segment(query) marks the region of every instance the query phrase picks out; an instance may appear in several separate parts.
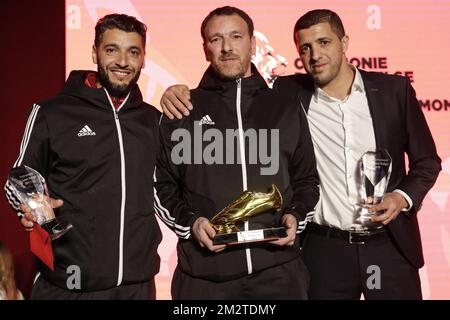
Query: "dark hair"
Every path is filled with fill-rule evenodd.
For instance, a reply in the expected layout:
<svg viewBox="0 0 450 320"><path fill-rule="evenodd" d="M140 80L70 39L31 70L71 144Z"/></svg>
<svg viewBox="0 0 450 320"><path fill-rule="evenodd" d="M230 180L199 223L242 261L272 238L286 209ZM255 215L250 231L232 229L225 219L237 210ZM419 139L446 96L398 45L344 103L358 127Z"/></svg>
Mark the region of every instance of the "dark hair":
<svg viewBox="0 0 450 320"><path fill-rule="evenodd" d="M103 34L107 30L114 29L118 29L127 32L136 32L141 36L143 43L144 49L146 42L146 36L147 26L143 23L136 19L135 17L124 14L109 14L98 20L95 29L95 46L98 47L102 39Z"/></svg>
<svg viewBox="0 0 450 320"><path fill-rule="evenodd" d="M254 29L254 25L252 20L249 15L242 10L235 7L229 6L225 6L223 7L217 8L212 11L206 16L201 25L201 35L203 39L203 41L206 41L206 37L205 32L206 26L211 19L215 16L224 16L222 15L230 16L235 14L239 16L246 22L248 29L250 37L254 36L253 35Z"/></svg>
<svg viewBox="0 0 450 320"><path fill-rule="evenodd" d="M314 25L325 22L329 23L334 33L341 39L345 36L345 32L343 24L339 16L334 12L330 10L326 9L316 9L308 12L299 18L296 23L294 27L294 42L297 43L297 33L299 30L306 29Z"/></svg>

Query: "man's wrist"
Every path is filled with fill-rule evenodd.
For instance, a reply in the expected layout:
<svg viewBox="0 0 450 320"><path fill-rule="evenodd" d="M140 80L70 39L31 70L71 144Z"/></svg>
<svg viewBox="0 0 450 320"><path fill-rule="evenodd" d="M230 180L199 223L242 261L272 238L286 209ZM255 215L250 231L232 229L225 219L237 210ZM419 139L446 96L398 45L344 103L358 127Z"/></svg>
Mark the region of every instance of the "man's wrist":
<svg viewBox="0 0 450 320"><path fill-rule="evenodd" d="M410 210L412 208L413 204L411 198L403 191L399 189L397 189L393 191L393 193L397 193L401 195L403 199L404 203L404 205L401 211L405 212Z"/></svg>

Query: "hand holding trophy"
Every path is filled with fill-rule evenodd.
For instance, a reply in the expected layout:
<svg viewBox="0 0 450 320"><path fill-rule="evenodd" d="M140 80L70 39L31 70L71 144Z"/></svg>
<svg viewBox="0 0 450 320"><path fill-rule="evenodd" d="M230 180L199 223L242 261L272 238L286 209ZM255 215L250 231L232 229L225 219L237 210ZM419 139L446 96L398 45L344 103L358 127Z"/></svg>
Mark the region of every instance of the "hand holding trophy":
<svg viewBox="0 0 450 320"><path fill-rule="evenodd" d="M249 220L254 216L274 209L279 210L282 204L282 197L277 187L273 184L268 193L246 191L237 199L222 210L211 219L211 225L216 231L216 235L213 240L213 245L224 244L230 245L249 242L273 240L287 236L284 226L279 226L261 229L247 230L239 230L236 224L240 222L245 222Z"/></svg>
<svg viewBox="0 0 450 320"><path fill-rule="evenodd" d="M372 227L371 217L372 213L368 210L373 206L378 204L382 201L388 185L392 169L392 160L387 150L381 150L369 151L364 153L360 160L360 178L357 182L358 190L358 201L357 205L360 210L360 215L357 220L363 224Z"/></svg>
<svg viewBox="0 0 450 320"><path fill-rule="evenodd" d="M27 166L19 166L10 170L8 180L16 197L23 203L27 205L32 209L32 213L35 217L38 224L49 233L51 240L56 240L72 228L71 224L63 220L57 220L52 207L49 201L48 193L44 178L35 170Z"/></svg>

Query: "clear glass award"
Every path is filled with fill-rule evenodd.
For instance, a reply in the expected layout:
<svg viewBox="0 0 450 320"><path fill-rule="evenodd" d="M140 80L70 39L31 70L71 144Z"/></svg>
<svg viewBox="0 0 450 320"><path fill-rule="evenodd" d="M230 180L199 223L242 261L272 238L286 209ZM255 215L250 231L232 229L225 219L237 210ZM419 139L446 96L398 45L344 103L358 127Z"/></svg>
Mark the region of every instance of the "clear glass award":
<svg viewBox="0 0 450 320"><path fill-rule="evenodd" d="M49 233L51 240L56 240L72 228L72 225L66 221L60 219L56 219L55 214L51 205L49 202L48 192L45 180L37 171L27 166L21 166L11 169L8 176L8 180L16 197L23 203L27 205L32 209L32 213L36 218L37 223L45 230Z"/></svg>
<svg viewBox="0 0 450 320"><path fill-rule="evenodd" d="M356 204L358 208L359 214L356 220L363 225L370 227L376 227L381 224L372 222L371 221L370 216L374 214L368 211L373 206L378 204L382 201L388 185L392 169L392 160L387 150L383 149L381 150L369 151L363 154L359 162L360 172L358 180L356 183L358 190L357 198L358 200Z"/></svg>
<svg viewBox="0 0 450 320"><path fill-rule="evenodd" d="M273 210L277 210L281 208L282 202L282 197L276 185L272 185L268 193L247 191L213 217L211 220L211 224L216 231L216 235L213 240L213 245L224 244L231 245L252 242L275 240L287 236L286 229L282 226L268 226L261 228L244 230L236 225L244 223L256 215Z"/></svg>

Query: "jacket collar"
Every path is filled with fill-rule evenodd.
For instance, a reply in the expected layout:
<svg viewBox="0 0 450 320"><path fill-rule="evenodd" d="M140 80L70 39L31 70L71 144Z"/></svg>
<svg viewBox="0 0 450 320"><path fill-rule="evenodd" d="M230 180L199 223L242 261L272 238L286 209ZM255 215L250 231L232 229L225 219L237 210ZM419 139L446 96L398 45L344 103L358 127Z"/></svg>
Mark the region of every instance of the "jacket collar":
<svg viewBox="0 0 450 320"><path fill-rule="evenodd" d="M227 80L220 77L214 69L210 65L204 74L199 84L198 88L211 91L216 91L225 96L227 96L230 94L235 94L235 89L237 80ZM252 76L241 79L241 86L246 88L246 93L256 93L258 90L267 89L268 87L265 81L252 62L251 67Z"/></svg>
<svg viewBox="0 0 450 320"><path fill-rule="evenodd" d="M387 107L383 101L382 95L380 95L380 91L379 87L372 77L372 73L357 69L359 70L364 83L365 90L373 125L375 137L376 145L377 148L382 148L384 143L380 134L386 131L381 129L386 126L383 120L385 116L389 114L388 110L384 110L385 107Z"/></svg>
<svg viewBox="0 0 450 320"><path fill-rule="evenodd" d="M60 94L61 95L66 95L75 97L89 102L89 103L98 107L110 109L111 106L104 88L92 88L85 85L87 74L94 71L82 70L75 70L70 73L65 85ZM126 109L139 107L143 103L142 95L137 85L134 85L131 90L130 95L122 109Z"/></svg>
<svg viewBox="0 0 450 320"><path fill-rule="evenodd" d="M313 81L310 77L309 75L303 74L296 74L294 78L298 85L297 86L299 89L297 93L298 100L300 101L302 108L306 111L304 112L308 112L309 107L311 99L315 91L315 86Z"/></svg>

